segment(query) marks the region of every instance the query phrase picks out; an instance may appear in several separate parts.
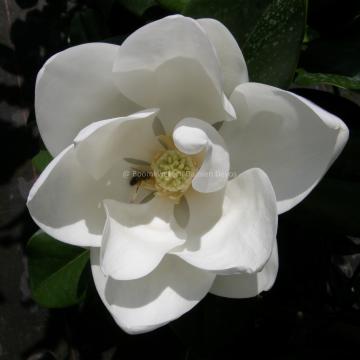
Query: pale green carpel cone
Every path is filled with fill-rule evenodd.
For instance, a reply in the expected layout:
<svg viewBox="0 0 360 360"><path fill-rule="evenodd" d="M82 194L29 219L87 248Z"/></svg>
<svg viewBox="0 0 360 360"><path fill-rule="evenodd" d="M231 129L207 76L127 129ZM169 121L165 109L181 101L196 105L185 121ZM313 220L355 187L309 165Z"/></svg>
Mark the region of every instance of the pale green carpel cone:
<svg viewBox="0 0 360 360"><path fill-rule="evenodd" d="M189 187L196 172L196 164L192 158L175 150L167 150L156 159L151 164L157 186L169 192L185 192Z"/></svg>

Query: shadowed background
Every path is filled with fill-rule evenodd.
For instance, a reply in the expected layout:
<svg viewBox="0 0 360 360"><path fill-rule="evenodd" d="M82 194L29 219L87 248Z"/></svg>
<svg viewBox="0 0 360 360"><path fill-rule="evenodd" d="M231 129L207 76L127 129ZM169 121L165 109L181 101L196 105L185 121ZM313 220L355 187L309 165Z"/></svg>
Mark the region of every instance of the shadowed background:
<svg viewBox="0 0 360 360"><path fill-rule="evenodd" d="M98 298L91 281L85 301L81 305L59 310L42 308L32 300L28 282L28 272L25 246L29 238L37 229L26 212L25 199L36 175L31 160L43 146L36 127L33 105L36 74L46 59L55 53L70 46L86 42L104 40L119 44L127 35L146 23L171 13L173 9L160 6L155 1L103 0L0 0L0 142L1 146L0 189L0 360L75 359L140 359L146 356L158 359L240 359L251 354L252 358L300 359L317 358L337 359L356 356L360 345L360 210L360 164L360 96L356 89L360 71L360 7L357 1L310 1L308 17L308 42L304 42L299 67L313 73L335 73L352 78L352 92L328 85L298 87L302 79L292 84L292 91L302 95L341 117L350 129L350 140L343 153L321 183L305 201L290 212L280 216L278 241L279 245L280 271L274 288L269 292L249 300L231 300L209 295L192 311L170 325L145 335L128 336L118 328ZM252 2L259 13L268 0ZM210 16L206 4L195 15ZM238 2L226 0L224 6ZM201 0L193 3L209 3Z"/></svg>

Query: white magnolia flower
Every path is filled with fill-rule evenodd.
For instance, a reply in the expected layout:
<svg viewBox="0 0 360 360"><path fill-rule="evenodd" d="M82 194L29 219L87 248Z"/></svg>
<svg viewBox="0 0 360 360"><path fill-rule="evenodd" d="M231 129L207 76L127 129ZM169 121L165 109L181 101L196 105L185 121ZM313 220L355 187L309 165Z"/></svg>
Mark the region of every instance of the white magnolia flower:
<svg viewBox="0 0 360 360"><path fill-rule="evenodd" d="M225 297L243 298L255 296L273 285L278 269L278 257L276 241L277 216L293 207L308 195L341 151L348 138L348 129L340 119L299 96L267 85L248 82L248 73L242 53L229 31L220 22L210 19L195 20L180 16L171 16L144 26L126 39L122 46L100 43L85 44L67 49L49 59L38 74L35 103L37 121L41 135L48 149L55 158L37 180L28 197L28 207L35 222L46 232L60 241L91 248L91 265L96 287L104 303L118 324L129 333L145 332L161 326L177 318L195 306L208 292ZM141 172L131 178L134 169Z"/></svg>

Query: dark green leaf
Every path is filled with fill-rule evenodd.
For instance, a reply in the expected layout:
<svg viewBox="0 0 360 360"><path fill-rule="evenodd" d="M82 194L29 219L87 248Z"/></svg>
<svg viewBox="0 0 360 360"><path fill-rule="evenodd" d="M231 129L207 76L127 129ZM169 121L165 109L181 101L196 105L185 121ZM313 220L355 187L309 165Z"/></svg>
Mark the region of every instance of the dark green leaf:
<svg viewBox="0 0 360 360"><path fill-rule="evenodd" d="M251 81L269 84L278 87L287 88L292 82L297 65L304 33L305 23L305 4L304 0L277 0L272 2L264 12L257 22L253 30L247 38L243 49L249 72Z"/></svg>
<svg viewBox="0 0 360 360"><path fill-rule="evenodd" d="M233 34L241 46L243 46L247 36L251 32L260 16L272 0L240 0L236 1L232 0L189 0L183 11L184 15L190 16L194 18L205 18L207 17L216 19L223 23Z"/></svg>
<svg viewBox="0 0 360 360"><path fill-rule="evenodd" d="M89 250L74 246L65 244L54 239L42 231L38 231L30 239L28 243L27 248L29 262L30 284L31 289L34 300L43 306L51 308L58 308L67 307L78 303L82 301L86 293L86 277L87 273L84 271L89 259Z"/></svg>
<svg viewBox="0 0 360 360"><path fill-rule="evenodd" d="M190 0L184 8L183 14L196 18L205 17L214 18L222 22L234 35L243 51L248 67L251 80L285 88L289 86L293 78L297 64L304 33L305 23L305 0L241 0L237 1L229 0Z"/></svg>
<svg viewBox="0 0 360 360"><path fill-rule="evenodd" d="M46 150L40 150L40 151L32 160L32 162L36 170L40 173L42 172L51 161L53 158L50 153Z"/></svg>
<svg viewBox="0 0 360 360"><path fill-rule="evenodd" d="M69 37L72 45L85 43L88 42L100 41L101 40L108 37L110 33L103 15L99 12L92 9L86 9L76 13L72 19L70 26Z"/></svg>
<svg viewBox="0 0 360 360"><path fill-rule="evenodd" d="M310 73L302 69L297 70L297 75L295 79L295 83L299 85L314 85L323 84L335 86L342 88L353 90L360 90L360 77L359 75L352 77L334 74Z"/></svg>
<svg viewBox="0 0 360 360"><path fill-rule="evenodd" d="M155 0L117 0L118 2L128 10L133 13L139 16L142 16L147 10L157 4Z"/></svg>

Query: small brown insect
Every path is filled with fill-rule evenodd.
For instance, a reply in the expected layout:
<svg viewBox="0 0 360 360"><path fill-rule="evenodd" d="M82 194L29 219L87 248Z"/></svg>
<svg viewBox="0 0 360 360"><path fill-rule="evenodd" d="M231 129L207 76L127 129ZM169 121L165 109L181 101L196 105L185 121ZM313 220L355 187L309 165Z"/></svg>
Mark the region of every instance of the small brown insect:
<svg viewBox="0 0 360 360"><path fill-rule="evenodd" d="M130 186L136 186L136 188L131 200L132 204L136 199L138 195L138 192L141 186L145 187L148 191L149 189L149 184L147 184L147 180L151 179L153 174L149 171L134 170L133 175L129 182ZM150 190L152 190L152 188L150 185Z"/></svg>
<svg viewBox="0 0 360 360"><path fill-rule="evenodd" d="M142 181L146 180L151 178L151 173L147 171L137 171L132 177L130 180L130 186L140 185Z"/></svg>

